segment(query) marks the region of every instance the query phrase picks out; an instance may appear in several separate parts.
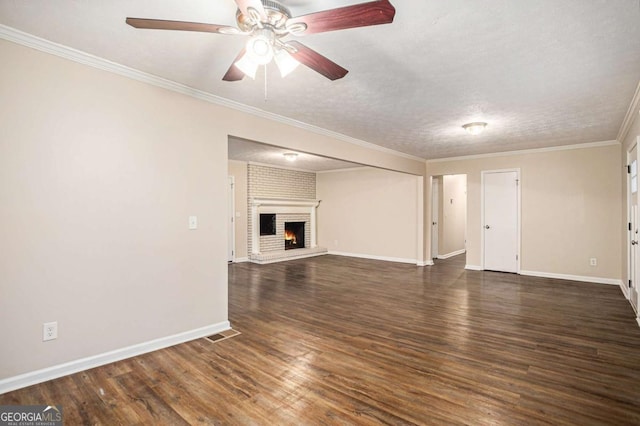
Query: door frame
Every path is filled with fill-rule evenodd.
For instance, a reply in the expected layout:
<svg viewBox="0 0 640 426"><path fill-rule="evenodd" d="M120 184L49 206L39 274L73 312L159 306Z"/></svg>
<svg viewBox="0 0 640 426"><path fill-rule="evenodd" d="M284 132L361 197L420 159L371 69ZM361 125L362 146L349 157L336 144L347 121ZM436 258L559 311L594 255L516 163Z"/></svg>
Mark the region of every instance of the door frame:
<svg viewBox="0 0 640 426"><path fill-rule="evenodd" d="M437 258L439 250L439 212L438 214L440 204L439 195L441 180L441 176L432 176L432 185L431 192L432 190L431 215L431 259ZM435 227L436 232L433 231Z"/></svg>
<svg viewBox="0 0 640 426"><path fill-rule="evenodd" d="M638 301L634 304L632 297L632 292L629 284L632 279L632 270L631 258L633 254L633 251L631 247L632 235L633 230L627 230L627 237L626 253L627 263L627 278L626 285L623 284L623 293L640 318L640 311L637 306ZM626 205L627 223L625 226L632 223L632 205L631 174L627 172L626 184L627 188L627 201ZM636 164L638 164L638 155L637 151L640 146L640 136L638 136L636 140L626 151L626 164L629 168L631 164L631 152L636 148ZM636 259L636 282L638 279L638 259ZM637 291L637 282L633 283L633 284ZM638 195L640 198L640 191Z"/></svg>
<svg viewBox="0 0 640 426"><path fill-rule="evenodd" d="M236 258L235 224L235 177L230 175L228 177L228 207L227 211L228 219L228 244L227 246L228 252L231 251L230 256L228 255L228 262L235 262Z"/></svg>
<svg viewBox="0 0 640 426"><path fill-rule="evenodd" d="M480 241L481 267L484 271L485 259L484 232L483 228L485 221L485 192L484 187L486 174L495 173L514 172L516 173L517 185L516 195L517 199L517 219L516 242L517 247L516 274L520 274L521 270L521 218L521 168L509 168L505 169L485 170L481 171L481 200Z"/></svg>

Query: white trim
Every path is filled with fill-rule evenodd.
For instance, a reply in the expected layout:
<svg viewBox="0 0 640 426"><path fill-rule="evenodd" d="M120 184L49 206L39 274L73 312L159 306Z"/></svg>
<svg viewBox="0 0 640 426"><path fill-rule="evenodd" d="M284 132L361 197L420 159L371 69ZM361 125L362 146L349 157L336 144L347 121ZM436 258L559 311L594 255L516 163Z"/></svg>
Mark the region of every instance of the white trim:
<svg viewBox="0 0 640 426"><path fill-rule="evenodd" d="M249 262L249 258L247 257L239 257L241 258L236 258L234 262L232 263L242 263Z"/></svg>
<svg viewBox="0 0 640 426"><path fill-rule="evenodd" d="M427 260L425 261L420 261L416 262L416 265L421 267L430 266L434 266L434 264L433 260Z"/></svg>
<svg viewBox="0 0 640 426"><path fill-rule="evenodd" d="M407 263L414 264L420 266L419 263L416 259L404 258L399 258L393 257L364 254L351 253L335 251L329 250L328 254L333 255L348 257L352 257L359 258L384 261L402 263Z"/></svg>
<svg viewBox="0 0 640 426"><path fill-rule="evenodd" d="M439 214L440 202L440 198L439 194L440 190L440 185L445 183L442 178L442 184L439 176L430 176L430 197L429 222L429 233L430 237L429 246L429 259L437 258L438 254L440 241L439 240L439 227L440 219ZM437 227L438 232L434 232L436 227Z"/></svg>
<svg viewBox="0 0 640 426"><path fill-rule="evenodd" d="M231 245L231 257L230 262L234 262L236 257L235 255L236 251L236 240L235 236L236 230L236 217L235 194L235 177L232 175L228 175L228 186L229 184L228 192L230 195L228 202L228 212L231 213L231 217L226 218L231 222L228 227L228 229L231 228L230 236L229 234L230 241L228 241L228 246Z"/></svg>
<svg viewBox="0 0 640 426"><path fill-rule="evenodd" d="M485 170L481 171L481 236L480 249L482 269L484 271L485 261L484 233L483 229L485 225L485 206L484 185L485 175L490 173L515 172L517 181L517 243L517 250L516 273L520 274L521 262L521 229L522 225L521 204L521 186L522 188L521 172L521 168L509 168L507 169Z"/></svg>
<svg viewBox="0 0 640 426"><path fill-rule="evenodd" d="M584 276L565 274L552 273L536 271L521 270L519 274L526 276L532 276L536 277L557 279L584 282L601 284L623 286L623 283L621 279L607 278Z"/></svg>
<svg viewBox="0 0 640 426"><path fill-rule="evenodd" d="M231 329L229 321L223 321L215 324L165 337L126 347L65 363L15 376L0 380L0 394L58 378L114 362L129 358L175 345L222 332Z"/></svg>
<svg viewBox="0 0 640 426"><path fill-rule="evenodd" d="M626 299L629 300L630 294L629 296L629 291L628 286L623 282L625 281L621 281L620 286L622 292Z"/></svg>
<svg viewBox="0 0 640 426"><path fill-rule="evenodd" d="M635 118L636 113L640 111L640 82L637 87L626 114L624 118L616 139L621 143L623 143L636 117Z"/></svg>
<svg viewBox="0 0 640 426"><path fill-rule="evenodd" d="M415 178L417 191L416 196L417 201L416 206L416 257L418 266L424 266L425 259L424 246L424 227L425 221L424 198L424 177L420 177L416 176Z"/></svg>
<svg viewBox="0 0 640 426"><path fill-rule="evenodd" d="M483 269L482 267L477 265L473 265L467 264L464 269L468 270L479 271L483 271Z"/></svg>
<svg viewBox="0 0 640 426"><path fill-rule="evenodd" d="M627 282L622 284L623 292L633 309L635 309L632 297L631 289L627 286L632 277L632 267L631 263L632 247L631 243L633 235L628 229L626 232L627 238L626 250L627 276ZM632 203L633 195L632 197L630 182L631 178L629 174L625 172L625 178L624 180L626 192L626 205L627 223L624 225L627 230L627 224L632 223L631 211L632 209ZM631 152L635 149L637 150L640 144L640 136L638 136L635 142L632 142L628 148L626 154L626 162L627 168L631 163ZM633 284L635 288L638 283ZM638 281L638 277L636 277L636 281ZM636 157L638 155L636 151Z"/></svg>
<svg viewBox="0 0 640 426"><path fill-rule="evenodd" d="M79 63L110 72L199 99L208 102L230 108L259 117L288 125L373 150L405 158L424 162L425 159L387 148L312 125L246 105L199 90L179 83L150 74L59 44L35 36L0 24L0 38Z"/></svg>
<svg viewBox="0 0 640 426"><path fill-rule="evenodd" d="M466 252L465 248L460 250L456 251L446 254L437 256L437 259L442 259L442 260L446 259L462 254Z"/></svg>
<svg viewBox="0 0 640 426"><path fill-rule="evenodd" d="M294 199L272 198L251 198L251 206L281 206L304 207L317 207L321 200L315 199Z"/></svg>
<svg viewBox="0 0 640 426"><path fill-rule="evenodd" d="M640 327L640 317L639 315L636 319L636 321Z"/></svg>
<svg viewBox="0 0 640 426"><path fill-rule="evenodd" d="M529 149L510 151L482 154L463 156L432 159L426 160L426 164L433 163L467 160L508 156L540 153L579 149L584 149L617 145L621 143L615 139L610 141L606 141L585 143L550 147Z"/></svg>

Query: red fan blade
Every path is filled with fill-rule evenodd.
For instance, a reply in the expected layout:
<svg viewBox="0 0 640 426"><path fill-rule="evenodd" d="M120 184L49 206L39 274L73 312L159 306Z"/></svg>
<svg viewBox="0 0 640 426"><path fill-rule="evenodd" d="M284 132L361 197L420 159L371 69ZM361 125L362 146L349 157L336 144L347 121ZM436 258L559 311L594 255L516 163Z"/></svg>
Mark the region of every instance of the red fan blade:
<svg viewBox="0 0 640 426"><path fill-rule="evenodd" d="M224 81L238 81L243 79L245 75L239 68L235 66L235 63L243 57L247 49L243 48L234 60L229 68L223 78Z"/></svg>
<svg viewBox="0 0 640 426"><path fill-rule="evenodd" d="M393 22L395 14L395 8L390 4L388 0L380 0L323 11L289 19L287 22L287 26L298 23L306 24L307 28L302 34L311 34L351 28L385 24Z"/></svg>
<svg viewBox="0 0 640 426"><path fill-rule="evenodd" d="M177 30L186 31L204 32L232 34L241 32L236 28L222 25L190 22L150 19L134 18L126 17L126 23L136 28L145 29Z"/></svg>
<svg viewBox="0 0 640 426"><path fill-rule="evenodd" d="M260 0L235 0L238 7L244 15L249 15L248 8L252 8L256 10L259 14L262 19L264 20L268 19L262 3Z"/></svg>
<svg viewBox="0 0 640 426"><path fill-rule="evenodd" d="M286 44L296 49L296 52L290 52L293 57L298 61L317 72L332 80L340 79L346 75L348 71L332 61L313 50L296 41L290 41Z"/></svg>

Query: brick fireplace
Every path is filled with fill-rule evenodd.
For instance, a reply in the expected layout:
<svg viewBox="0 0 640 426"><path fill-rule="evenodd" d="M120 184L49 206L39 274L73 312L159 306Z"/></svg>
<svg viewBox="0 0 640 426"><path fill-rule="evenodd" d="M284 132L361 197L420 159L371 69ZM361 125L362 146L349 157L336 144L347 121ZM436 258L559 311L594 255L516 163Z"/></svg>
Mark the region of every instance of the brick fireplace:
<svg viewBox="0 0 640 426"><path fill-rule="evenodd" d="M250 202L251 212L251 248L250 261L258 263L267 263L324 254L328 251L317 246L316 223L316 209L320 202L319 200L311 199L256 198L252 198ZM260 235L260 214L267 215L275 215L275 233L268 235ZM296 223L298 228L302 227L304 230L302 235L298 235L296 245L287 242L285 235L286 223Z"/></svg>

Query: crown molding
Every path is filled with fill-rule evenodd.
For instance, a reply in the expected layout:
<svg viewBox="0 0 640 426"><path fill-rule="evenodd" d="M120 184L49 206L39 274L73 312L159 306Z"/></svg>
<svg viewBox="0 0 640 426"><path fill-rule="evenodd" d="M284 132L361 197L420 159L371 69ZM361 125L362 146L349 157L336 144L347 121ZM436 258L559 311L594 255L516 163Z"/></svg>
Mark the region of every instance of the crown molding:
<svg viewBox="0 0 640 426"><path fill-rule="evenodd" d="M621 144L616 140L612 140L610 141L606 141L576 144L551 147L509 151L493 153L464 156L452 157L427 160L427 164L443 162L467 160L508 156L517 155L532 154L549 152L570 150L583 149L611 146Z"/></svg>
<svg viewBox="0 0 640 426"><path fill-rule="evenodd" d="M214 104L232 109L325 136L358 146L396 156L422 162L426 159L387 148L303 122L275 114L228 99L166 79L125 66L94 55L23 32L11 27L0 24L0 38L12 42L79 63L172 91Z"/></svg>
<svg viewBox="0 0 640 426"><path fill-rule="evenodd" d="M635 118L636 114L640 112L640 81L631 102L621 126L616 139L620 142L624 142L633 123Z"/></svg>

